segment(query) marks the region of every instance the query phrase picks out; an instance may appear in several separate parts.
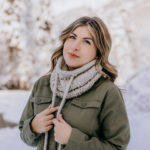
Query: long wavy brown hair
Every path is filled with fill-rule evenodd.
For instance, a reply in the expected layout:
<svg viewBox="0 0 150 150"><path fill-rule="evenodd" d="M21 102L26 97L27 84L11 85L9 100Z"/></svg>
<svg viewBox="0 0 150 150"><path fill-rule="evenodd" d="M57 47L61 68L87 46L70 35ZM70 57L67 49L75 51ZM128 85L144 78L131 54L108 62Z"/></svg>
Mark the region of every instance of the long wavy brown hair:
<svg viewBox="0 0 150 150"><path fill-rule="evenodd" d="M112 42L110 34L106 26L102 20L100 18L96 17L90 17L86 16L84 17L80 17L80 18L76 20L62 31L59 37L60 42L61 40L61 45L57 48L54 51L51 57L51 67L48 73L46 74L50 74L54 69L58 59L62 54L63 56L63 47L66 40L72 31L73 32L77 27L82 26L87 26L89 30L92 35L97 49L96 66L97 69L104 77L109 79L114 82L118 74L116 69L108 60L109 55L110 53ZM101 71L100 66L102 66L102 70Z"/></svg>

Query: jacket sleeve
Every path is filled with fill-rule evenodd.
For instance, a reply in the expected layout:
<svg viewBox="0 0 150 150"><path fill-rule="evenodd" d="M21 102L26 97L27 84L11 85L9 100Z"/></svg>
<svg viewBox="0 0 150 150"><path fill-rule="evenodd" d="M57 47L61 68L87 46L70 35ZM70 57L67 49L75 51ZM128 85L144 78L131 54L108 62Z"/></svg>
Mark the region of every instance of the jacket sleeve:
<svg viewBox="0 0 150 150"><path fill-rule="evenodd" d="M40 136L40 134L37 134L32 131L31 128L30 124L32 120L34 117L34 109L32 104L30 100L33 98L35 90L36 90L37 82L35 83L29 98L27 103L23 111L21 118L19 122L19 127L21 139L27 144L31 146L37 146L38 141Z"/></svg>
<svg viewBox="0 0 150 150"><path fill-rule="evenodd" d="M100 137L90 137L86 134L76 128L72 128L72 131L68 142L65 146L64 144L63 150L112 150L126 150L126 148L129 142L130 136L130 129L125 106L123 98L121 93L119 89L115 86L107 91L106 95L104 99L101 107L102 107L101 111L99 115L99 123L101 126L101 132L99 133Z"/></svg>

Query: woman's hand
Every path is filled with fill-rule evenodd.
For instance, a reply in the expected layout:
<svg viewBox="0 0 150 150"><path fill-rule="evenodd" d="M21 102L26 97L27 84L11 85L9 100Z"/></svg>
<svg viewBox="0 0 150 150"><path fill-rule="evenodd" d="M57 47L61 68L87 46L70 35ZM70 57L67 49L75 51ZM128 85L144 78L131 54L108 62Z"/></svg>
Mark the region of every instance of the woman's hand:
<svg viewBox="0 0 150 150"><path fill-rule="evenodd" d="M62 117L62 114L59 114L58 119L56 118L51 121L53 122L55 126L54 127L54 131L55 141L61 144L67 144L71 134L72 128Z"/></svg>
<svg viewBox="0 0 150 150"><path fill-rule="evenodd" d="M51 107L51 103L47 109L46 107L46 109L35 116L31 123L31 128L33 132L38 133L43 133L50 130L51 128L52 130L53 125L52 120L54 117L54 115L52 114L50 114L58 110L59 106L52 108Z"/></svg>

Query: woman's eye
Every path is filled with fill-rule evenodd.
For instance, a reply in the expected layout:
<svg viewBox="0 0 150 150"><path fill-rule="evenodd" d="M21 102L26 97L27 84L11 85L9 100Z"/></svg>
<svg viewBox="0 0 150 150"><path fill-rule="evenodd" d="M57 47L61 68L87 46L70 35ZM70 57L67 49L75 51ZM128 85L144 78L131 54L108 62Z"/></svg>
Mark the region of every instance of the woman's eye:
<svg viewBox="0 0 150 150"><path fill-rule="evenodd" d="M87 40L85 40L86 43L90 45L92 44Z"/></svg>
<svg viewBox="0 0 150 150"><path fill-rule="evenodd" d="M73 36L69 36L70 39L75 39L75 37Z"/></svg>

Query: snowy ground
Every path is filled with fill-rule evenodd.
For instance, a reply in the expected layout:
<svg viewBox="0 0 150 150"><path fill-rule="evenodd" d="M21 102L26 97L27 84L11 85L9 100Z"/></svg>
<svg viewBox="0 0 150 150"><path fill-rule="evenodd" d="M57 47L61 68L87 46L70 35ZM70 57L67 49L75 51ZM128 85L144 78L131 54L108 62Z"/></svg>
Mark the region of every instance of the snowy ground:
<svg viewBox="0 0 150 150"><path fill-rule="evenodd" d="M10 121L16 123L18 123L23 109L25 105L29 95L29 92L23 91L0 91L0 113L2 113L4 118L6 121ZM34 150L35 148L30 147L22 142L19 135L20 134L19 132L18 125L17 127L11 128L8 127L4 128L0 128L0 149L3 150L9 150L12 146L13 148L13 150Z"/></svg>
<svg viewBox="0 0 150 150"><path fill-rule="evenodd" d="M137 115L129 114L132 112L128 112L130 122L131 132L131 138L130 143L127 150L149 150L150 144L149 140L150 138L150 113L141 111ZM3 113L3 116L6 121L10 121L16 123L18 123L20 116L28 98L30 92L22 91L0 91L0 113ZM9 150L13 147L14 150L34 150L35 148L30 147L23 143L20 138L19 134L18 125L17 127L11 128L8 127L4 128L0 128L0 142L1 150Z"/></svg>

